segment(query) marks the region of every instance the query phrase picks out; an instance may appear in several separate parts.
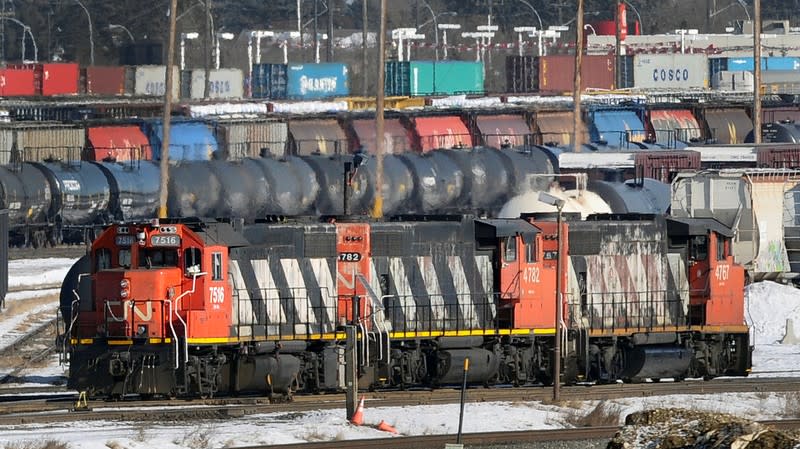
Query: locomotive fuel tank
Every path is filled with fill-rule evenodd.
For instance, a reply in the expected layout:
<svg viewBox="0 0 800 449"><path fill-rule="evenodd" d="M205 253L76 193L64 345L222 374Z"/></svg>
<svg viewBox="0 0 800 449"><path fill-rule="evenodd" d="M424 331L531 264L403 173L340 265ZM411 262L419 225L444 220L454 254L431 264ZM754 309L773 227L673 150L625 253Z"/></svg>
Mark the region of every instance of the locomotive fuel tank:
<svg viewBox="0 0 800 449"><path fill-rule="evenodd" d="M109 205L110 216L116 220L149 219L157 215L160 184L160 170L156 164L148 161L144 161L138 165L103 162L94 163L100 168L107 178L111 191L111 201Z"/></svg>
<svg viewBox="0 0 800 449"><path fill-rule="evenodd" d="M669 345L658 345L656 346L635 346L624 351L625 369L620 376L624 379L633 379L638 380L650 378L660 379L665 378L682 378L686 377L692 357L691 351L684 347Z"/></svg>
<svg viewBox="0 0 800 449"><path fill-rule="evenodd" d="M484 349L476 348L469 348L467 349L450 349L437 352L436 369L436 382L441 385L453 384L457 384L462 382L464 371L464 363L465 359L469 358L469 369L467 373L467 382L472 383L482 383L486 382L496 374L499 366L499 360L495 353Z"/></svg>

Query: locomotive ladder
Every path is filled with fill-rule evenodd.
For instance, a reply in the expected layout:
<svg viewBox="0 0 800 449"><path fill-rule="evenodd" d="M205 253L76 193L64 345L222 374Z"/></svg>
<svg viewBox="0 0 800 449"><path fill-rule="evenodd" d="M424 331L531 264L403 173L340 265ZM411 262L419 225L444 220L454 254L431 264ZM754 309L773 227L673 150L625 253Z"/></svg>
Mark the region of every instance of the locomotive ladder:
<svg viewBox="0 0 800 449"><path fill-rule="evenodd" d="M360 329L361 340L361 351L365 366L369 366L370 360L369 355L369 339L374 338L378 348L378 354L377 361L382 361L388 364L390 359L390 339L389 330L386 325L385 320L385 309L383 306L383 300L393 296L389 294L379 298L363 274L357 274L356 279L361 283L365 290L367 296L370 300L372 312L359 321L358 325ZM368 332L364 321L371 318L374 326L379 332Z"/></svg>

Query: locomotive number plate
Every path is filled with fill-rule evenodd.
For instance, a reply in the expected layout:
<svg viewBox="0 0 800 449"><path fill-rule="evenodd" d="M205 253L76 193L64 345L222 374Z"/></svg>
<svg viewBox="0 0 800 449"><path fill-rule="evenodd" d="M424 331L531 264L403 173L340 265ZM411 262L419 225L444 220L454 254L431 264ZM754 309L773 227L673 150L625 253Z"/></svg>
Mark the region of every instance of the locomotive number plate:
<svg viewBox="0 0 800 449"><path fill-rule="evenodd" d="M339 261L348 262L357 262L361 260L361 254L357 252L344 252L339 254Z"/></svg>
<svg viewBox="0 0 800 449"><path fill-rule="evenodd" d="M152 235L150 238L150 242L151 246L166 247L179 247L181 243L180 236L172 234L161 234L157 235Z"/></svg>
<svg viewBox="0 0 800 449"><path fill-rule="evenodd" d="M120 247L129 247L133 245L134 241L134 236L130 235L117 235L115 238L115 244Z"/></svg>

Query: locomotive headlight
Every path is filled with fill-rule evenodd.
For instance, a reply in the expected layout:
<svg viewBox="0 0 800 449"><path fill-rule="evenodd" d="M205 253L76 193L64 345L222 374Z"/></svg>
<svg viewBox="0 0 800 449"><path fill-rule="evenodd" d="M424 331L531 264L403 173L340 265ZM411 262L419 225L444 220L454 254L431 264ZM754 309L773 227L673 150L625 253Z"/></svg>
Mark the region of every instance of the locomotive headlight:
<svg viewBox="0 0 800 449"><path fill-rule="evenodd" d="M120 292L120 298L124 299L128 298L129 295L129 291L126 289L122 289Z"/></svg>
<svg viewBox="0 0 800 449"><path fill-rule="evenodd" d="M120 282L120 287L123 289L127 289L129 286L129 281L126 279L122 279Z"/></svg>
<svg viewBox="0 0 800 449"><path fill-rule="evenodd" d="M147 326L145 325L139 325L138 324L136 334L137 332L137 336L145 336L147 333Z"/></svg>
<svg viewBox="0 0 800 449"><path fill-rule="evenodd" d="M136 236L138 243L140 246L144 246L145 244L146 234L144 231L140 231L138 232L137 232Z"/></svg>

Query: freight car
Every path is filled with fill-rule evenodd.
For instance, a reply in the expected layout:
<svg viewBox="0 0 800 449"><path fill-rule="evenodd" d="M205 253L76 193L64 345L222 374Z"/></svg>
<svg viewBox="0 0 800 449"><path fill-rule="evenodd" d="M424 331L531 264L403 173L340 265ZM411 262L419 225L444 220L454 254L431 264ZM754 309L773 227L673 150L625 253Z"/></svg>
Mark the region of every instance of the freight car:
<svg viewBox="0 0 800 449"><path fill-rule="evenodd" d="M558 222L547 218L477 219L470 216L428 217L382 222L355 219L241 225L197 219L111 225L72 269L62 287L61 306L70 361L68 386L98 398L127 395L206 396L252 392L281 395L342 389L343 323L358 325L360 387L440 386L460 382L464 358L470 360L469 383L486 385L503 384L552 383L556 307L563 307L565 343L560 381L633 382L650 379L747 375L750 365L748 329L744 322L744 274L730 253L731 230L712 219L679 219L639 216L595 216L586 221Z"/></svg>

